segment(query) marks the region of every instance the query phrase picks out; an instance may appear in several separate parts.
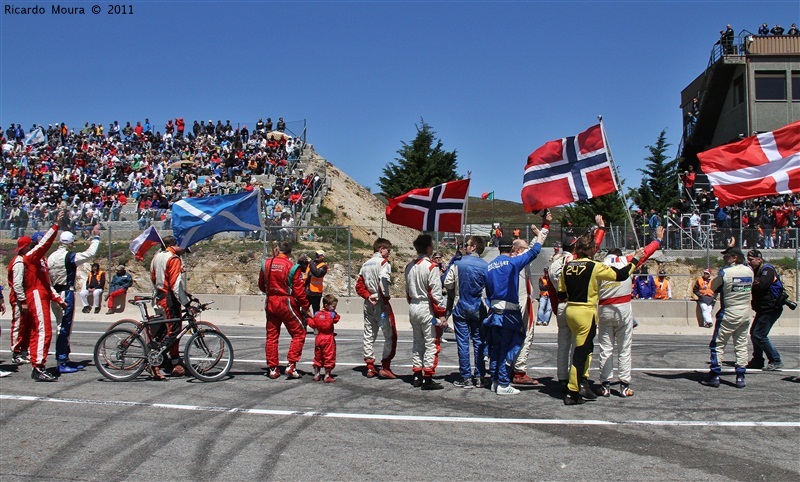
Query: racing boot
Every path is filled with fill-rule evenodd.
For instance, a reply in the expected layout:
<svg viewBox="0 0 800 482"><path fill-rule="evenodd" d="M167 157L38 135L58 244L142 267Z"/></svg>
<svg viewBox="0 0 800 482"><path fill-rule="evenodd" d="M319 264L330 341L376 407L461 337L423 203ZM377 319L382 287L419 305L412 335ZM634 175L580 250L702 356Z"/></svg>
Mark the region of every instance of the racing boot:
<svg viewBox="0 0 800 482"><path fill-rule="evenodd" d="M438 390L444 388L442 384L433 380L432 376L423 377L424 379L421 386L422 390Z"/></svg>
<svg viewBox="0 0 800 482"><path fill-rule="evenodd" d="M53 382L57 381L57 378L47 371L43 365L39 367L33 367L31 375L32 379L38 382Z"/></svg>
<svg viewBox="0 0 800 482"><path fill-rule="evenodd" d="M378 372L379 377L387 379L397 379L396 375L392 371L390 365L391 362L383 362L381 368Z"/></svg>
<svg viewBox="0 0 800 482"><path fill-rule="evenodd" d="M62 362L61 359L58 363L58 370L60 374L63 374L74 373L80 370L76 369L78 368L73 367L68 364L67 360L63 360Z"/></svg>
<svg viewBox="0 0 800 482"><path fill-rule="evenodd" d="M585 379L579 382L579 395L586 400L596 400L597 396L592 390L588 381L589 380L585 380Z"/></svg>
<svg viewBox="0 0 800 482"><path fill-rule="evenodd" d="M422 372L420 371L415 371L413 375L413 386L414 388L418 388L422 386L423 384L423 379Z"/></svg>
<svg viewBox="0 0 800 482"><path fill-rule="evenodd" d="M585 402L582 396L577 392L568 391L568 392L564 399L564 405L577 405L584 404Z"/></svg>
<svg viewBox="0 0 800 482"><path fill-rule="evenodd" d="M374 360L367 360L366 363L367 369L366 376L369 378L373 378L377 376L378 372L374 364Z"/></svg>
<svg viewBox="0 0 800 482"><path fill-rule="evenodd" d="M148 372L150 373L152 379L156 381L161 381L166 380L159 367L157 366L152 366L148 368Z"/></svg>
<svg viewBox="0 0 800 482"><path fill-rule="evenodd" d="M297 371L295 363L290 363L285 372L287 379L297 379L301 378L302 375Z"/></svg>
<svg viewBox="0 0 800 482"><path fill-rule="evenodd" d="M512 384L518 385L535 386L540 383L536 380L531 378L525 372L521 371L514 371L512 382Z"/></svg>
<svg viewBox="0 0 800 482"><path fill-rule="evenodd" d="M320 367L313 366L313 372L314 376L313 377L313 381L316 382L321 381L323 376L322 376L321 372Z"/></svg>

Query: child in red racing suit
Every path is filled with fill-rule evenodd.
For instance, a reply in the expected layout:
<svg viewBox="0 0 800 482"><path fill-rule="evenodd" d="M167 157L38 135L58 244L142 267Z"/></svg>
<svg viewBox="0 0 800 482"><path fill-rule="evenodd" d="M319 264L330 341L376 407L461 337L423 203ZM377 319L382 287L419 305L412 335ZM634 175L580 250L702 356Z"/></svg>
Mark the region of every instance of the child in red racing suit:
<svg viewBox="0 0 800 482"><path fill-rule="evenodd" d="M336 345L334 336L334 324L340 320L340 315L335 312L339 300L333 295L329 294L323 297L323 309L317 312L313 319L309 319L309 326L317 330L318 333L315 338L315 345L313 366L314 374L314 381L319 381L322 379L321 368L325 370L324 382L331 383L335 381L332 375L332 371L335 366L336 360Z"/></svg>

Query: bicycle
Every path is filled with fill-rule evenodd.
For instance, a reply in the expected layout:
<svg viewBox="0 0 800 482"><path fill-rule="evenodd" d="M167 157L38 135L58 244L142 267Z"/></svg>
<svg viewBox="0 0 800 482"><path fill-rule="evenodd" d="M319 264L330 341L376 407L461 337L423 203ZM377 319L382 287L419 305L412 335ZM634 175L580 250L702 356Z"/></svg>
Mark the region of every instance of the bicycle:
<svg viewBox="0 0 800 482"><path fill-rule="evenodd" d="M154 298L138 296L128 303L138 306L142 317L141 323L135 320L120 320L126 323L134 322L134 329L117 327L108 330L98 339L93 352L95 366L102 375L111 381L129 381L135 379L147 368L155 375L157 369L164 361L170 348L179 342L187 333L192 333L184 346L183 360L186 368L193 377L205 382L217 381L227 376L233 364L234 356L233 348L228 338L215 327L212 328L196 320L197 315L208 308L213 302L202 304L199 300L193 299L180 318L167 318L163 315L150 316L147 306ZM178 322L185 322L185 326L176 334L172 334L159 341L152 339L150 334L156 325Z"/></svg>

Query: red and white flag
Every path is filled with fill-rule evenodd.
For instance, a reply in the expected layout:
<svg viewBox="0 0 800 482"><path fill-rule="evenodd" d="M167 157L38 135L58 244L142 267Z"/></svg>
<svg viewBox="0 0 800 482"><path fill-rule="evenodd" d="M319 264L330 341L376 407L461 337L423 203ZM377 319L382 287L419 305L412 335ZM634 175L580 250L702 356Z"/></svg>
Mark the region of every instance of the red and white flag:
<svg viewBox="0 0 800 482"><path fill-rule="evenodd" d="M598 124L577 135L548 142L529 155L524 175L523 187L521 195L526 212L533 212L615 192L618 190L612 171L600 124Z"/></svg>
<svg viewBox="0 0 800 482"><path fill-rule="evenodd" d="M143 260L146 253L152 246L163 244L161 237L156 231L154 226L150 226L131 242L129 249L135 256L137 260Z"/></svg>
<svg viewBox="0 0 800 482"><path fill-rule="evenodd" d="M429 188L415 189L403 195L389 199L389 203L386 209L386 219L390 222L422 231L451 232L456 233L461 232L463 215L469 186L469 179L464 180L452 181Z"/></svg>
<svg viewBox="0 0 800 482"><path fill-rule="evenodd" d="M698 154L702 171L708 176L720 206L724 207L752 198L800 192L800 120L776 130L747 138L741 141L721 146Z"/></svg>

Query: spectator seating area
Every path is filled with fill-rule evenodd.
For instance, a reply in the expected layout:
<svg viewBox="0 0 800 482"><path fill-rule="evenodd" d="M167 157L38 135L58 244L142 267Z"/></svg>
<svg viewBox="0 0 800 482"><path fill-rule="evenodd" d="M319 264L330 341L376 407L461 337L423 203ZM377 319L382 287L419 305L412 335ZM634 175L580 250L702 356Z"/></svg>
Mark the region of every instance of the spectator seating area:
<svg viewBox="0 0 800 482"><path fill-rule="evenodd" d="M263 214L266 224L280 224L289 214L293 224L310 223L309 205L319 203L325 176L315 172L309 172L304 140L287 133L282 117L274 131L270 119L265 123L260 119L252 133L245 128L233 128L230 123L195 122L191 132L186 133L183 118L165 123L163 135L147 120L132 127L129 121L123 129L115 120L105 132L101 124L87 124L77 132L63 123L46 129L35 125L26 133L18 123L0 131L2 150L2 170L0 177L0 227L13 239L59 222L60 227L87 236L98 222L104 228L140 231L155 223L162 222L159 228L170 229L170 204L182 198L219 195L262 189L265 201Z"/></svg>

